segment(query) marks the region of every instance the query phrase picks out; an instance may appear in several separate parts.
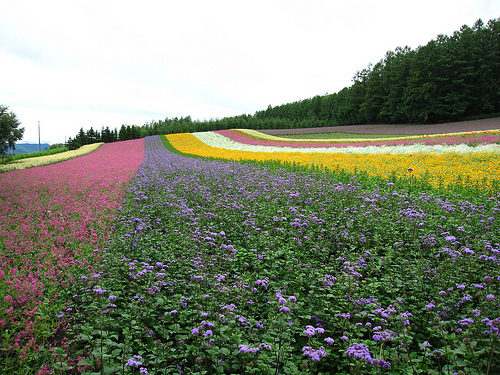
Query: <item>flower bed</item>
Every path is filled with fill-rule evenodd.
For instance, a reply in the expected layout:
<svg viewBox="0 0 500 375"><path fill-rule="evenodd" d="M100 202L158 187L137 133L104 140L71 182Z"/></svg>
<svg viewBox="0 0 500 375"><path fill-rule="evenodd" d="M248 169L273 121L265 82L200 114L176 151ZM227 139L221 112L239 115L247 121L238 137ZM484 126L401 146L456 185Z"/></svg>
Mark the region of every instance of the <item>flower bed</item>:
<svg viewBox="0 0 500 375"><path fill-rule="evenodd" d="M337 148L352 147L383 146L395 146L421 144L422 145L461 145L463 144L471 146L484 145L496 143L500 143L500 137L497 131L488 131L477 133L455 133L438 136L425 136L403 137L396 140L382 139L363 140L363 139L330 140L326 139L312 139L308 140L302 139L291 139L268 136L266 137L256 136L255 131L243 130L223 130L214 132L224 136L236 142L250 145L273 146L284 147L307 148ZM263 132L259 134L265 135Z"/></svg>
<svg viewBox="0 0 500 375"><path fill-rule="evenodd" d="M63 328L64 323L58 322L56 315L64 315L64 307L67 300L67 290L74 282L73 271L79 269L92 270L99 250L109 238L111 221L115 215L126 185L144 158L144 140L138 140L103 145L91 153L59 163L35 168L7 172L0 175L0 211L2 219L0 226L0 324L2 331L2 355L0 363L6 373L32 373L31 363L41 361L39 356L49 350L50 340L56 340L57 328Z"/></svg>
<svg viewBox="0 0 500 375"><path fill-rule="evenodd" d="M392 138L364 139L360 138L354 139L304 139L296 140L289 138L279 137L260 132L255 130L247 129L231 129L230 132L254 139L266 142L291 143L321 143L325 144L346 143L352 144L361 143L367 145L377 144L382 143L391 145L394 142L407 142L411 143L417 141L434 142L432 141L443 142L453 142L457 139L467 143L469 138L475 138L480 139L484 138L489 139L489 143L493 142L497 142L500 135L500 130L489 130L470 132L447 133L439 134L425 135L405 136Z"/></svg>
<svg viewBox="0 0 500 375"><path fill-rule="evenodd" d="M355 176L344 176L342 181L328 174L272 169L259 165L188 158L167 152L157 137L146 138L147 155L130 188L109 248L102 252L104 266L97 274L82 267L72 289L75 296L63 318L73 327L69 354L87 356L78 363L104 373L256 373L260 374L343 373L365 374L386 373L473 373L496 373L500 370L499 319L499 197L486 198L479 193L469 201L456 196L407 190L403 184L379 183L367 189Z"/></svg>
<svg viewBox="0 0 500 375"><path fill-rule="evenodd" d="M358 153L361 154L405 154L426 153L430 154L453 153L479 153L484 152L495 153L500 151L500 145L498 144L489 142L485 139L483 144L471 146L463 142L450 144L441 144L411 143L396 143L389 145L383 143L379 143L367 145L359 144L354 146L350 144L320 145L323 147L319 147L314 143L300 143L294 144L280 143L273 145L259 141L241 142L226 136L227 133L213 132L201 132L192 134L198 139L209 146L231 150L258 152L290 152L313 153L322 153L331 154L335 153L348 154ZM251 138L246 138L245 141Z"/></svg>

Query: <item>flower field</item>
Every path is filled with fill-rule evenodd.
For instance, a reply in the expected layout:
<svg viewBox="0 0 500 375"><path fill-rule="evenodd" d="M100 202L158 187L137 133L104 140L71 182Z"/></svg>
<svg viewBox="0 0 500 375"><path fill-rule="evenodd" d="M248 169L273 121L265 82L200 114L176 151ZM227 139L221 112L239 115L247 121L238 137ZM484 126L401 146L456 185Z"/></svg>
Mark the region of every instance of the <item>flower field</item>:
<svg viewBox="0 0 500 375"><path fill-rule="evenodd" d="M2 220L0 224L0 307L1 347L0 367L3 374L37 373L30 366L34 363L41 363L41 368L48 367L53 368L51 356L56 349L53 345L59 331L64 328L64 323L57 318L66 303L66 291L74 282L74 269L92 270L95 263L100 263L99 250L110 237L109 229L126 186L144 158L144 141L138 141L103 145L93 152L60 163L34 168L5 172L0 175L0 209Z"/></svg>
<svg viewBox="0 0 500 375"><path fill-rule="evenodd" d="M393 149L386 153L336 152L263 151L252 147L271 147L241 142L222 132L180 134L105 145L88 155L59 164L0 175L2 222L2 286L3 350L0 364L8 373L63 374L495 374L500 373L500 233L500 196L496 191L498 151L492 141L448 149L418 144L419 152ZM461 196L449 190L459 177L478 187ZM427 178L418 168L427 168ZM299 165L317 166L307 170Z"/></svg>

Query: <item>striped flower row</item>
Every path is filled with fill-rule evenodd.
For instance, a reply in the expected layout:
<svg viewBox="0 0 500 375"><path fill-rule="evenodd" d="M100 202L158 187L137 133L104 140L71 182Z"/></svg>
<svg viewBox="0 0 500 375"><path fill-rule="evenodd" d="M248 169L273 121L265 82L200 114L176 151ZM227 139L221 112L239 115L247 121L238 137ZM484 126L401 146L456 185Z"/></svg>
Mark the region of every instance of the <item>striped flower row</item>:
<svg viewBox="0 0 500 375"><path fill-rule="evenodd" d="M500 143L500 131L496 130L490 131L467 133L454 133L444 134L436 138L436 135L428 136L413 136L393 138L377 139L290 139L271 136L254 130L242 129L232 129L215 131L237 142L252 145L297 147L308 148L314 147L325 148L355 147L376 146L392 146L417 144L432 145L448 145L465 144L472 146L495 143Z"/></svg>
<svg viewBox="0 0 500 375"><path fill-rule="evenodd" d="M337 153L350 154L354 153L369 154L404 154L427 153L438 154L450 152L462 153L494 152L500 152L500 144L489 144L474 146L469 146L465 143L453 145L427 145L420 143L415 143L410 145L380 146L374 146L356 147L352 146L327 148L319 147L306 147L302 148L283 146L270 146L258 144L250 144L238 142L225 136L217 132L198 132L192 134L202 142L212 147L222 148L230 150L240 151L263 152L275 152L328 153Z"/></svg>
<svg viewBox="0 0 500 375"><path fill-rule="evenodd" d="M334 144L343 143L356 144L360 143L365 144L396 144L395 142L411 143L412 142L424 142L428 143L437 142L454 142L455 140L460 142L481 141L485 140L487 143L496 142L500 139L500 129L471 132L463 132L423 135L406 136L385 138L376 138L337 139L294 139L270 135L256 130L248 129L233 129L224 132L230 132L254 139L268 142L303 143L311 143Z"/></svg>

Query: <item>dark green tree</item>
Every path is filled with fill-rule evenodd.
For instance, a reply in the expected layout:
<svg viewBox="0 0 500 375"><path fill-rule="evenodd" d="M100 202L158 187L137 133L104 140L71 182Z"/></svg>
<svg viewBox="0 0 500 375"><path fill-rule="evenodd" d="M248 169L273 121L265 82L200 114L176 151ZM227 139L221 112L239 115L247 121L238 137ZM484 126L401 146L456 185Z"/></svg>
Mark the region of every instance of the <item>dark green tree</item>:
<svg viewBox="0 0 500 375"><path fill-rule="evenodd" d="M24 132L24 128L19 128L20 122L17 118L16 114L12 112L8 112L8 107L6 106L0 105L0 156L4 156L9 148L15 149L15 142L22 139Z"/></svg>

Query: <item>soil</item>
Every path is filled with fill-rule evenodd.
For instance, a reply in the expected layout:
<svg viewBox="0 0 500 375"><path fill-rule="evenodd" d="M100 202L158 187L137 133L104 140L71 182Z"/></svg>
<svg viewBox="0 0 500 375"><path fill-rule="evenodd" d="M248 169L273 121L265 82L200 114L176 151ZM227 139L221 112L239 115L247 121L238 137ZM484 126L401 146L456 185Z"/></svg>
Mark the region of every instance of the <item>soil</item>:
<svg viewBox="0 0 500 375"><path fill-rule="evenodd" d="M324 133L337 132L357 134L376 134L385 135L394 134L415 135L451 133L490 130L500 129L500 117L492 118L477 120L425 125L390 125L386 124L368 125L354 125L327 127L292 129L276 129L258 130L264 133L271 135L294 134L303 134Z"/></svg>

